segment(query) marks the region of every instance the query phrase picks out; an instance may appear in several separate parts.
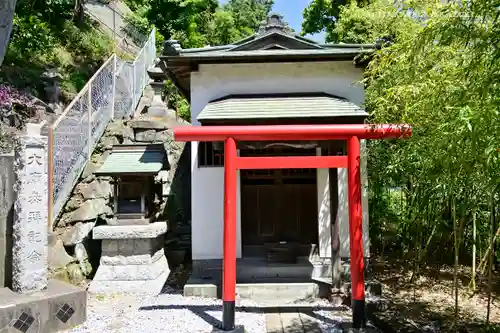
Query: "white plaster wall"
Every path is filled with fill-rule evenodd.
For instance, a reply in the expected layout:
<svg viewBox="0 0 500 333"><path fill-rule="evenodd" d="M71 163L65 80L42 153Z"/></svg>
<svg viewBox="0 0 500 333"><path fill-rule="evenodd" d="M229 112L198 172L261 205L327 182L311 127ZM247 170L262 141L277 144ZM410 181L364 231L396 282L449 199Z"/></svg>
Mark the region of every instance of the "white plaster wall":
<svg viewBox="0 0 500 333"><path fill-rule="evenodd" d="M219 167L214 167L198 168L198 155L193 153L197 151L198 142L192 142L192 193L191 192L192 203L192 256L194 260L217 259L221 259L223 252L223 221L224 177L223 168ZM241 258L242 251L241 242L241 225L240 204L240 179L238 170L237 194L238 192L237 203L237 258Z"/></svg>
<svg viewBox="0 0 500 333"><path fill-rule="evenodd" d="M338 214L340 222L339 236L340 240L340 256L343 258L350 258L349 225L348 198L348 176L347 169L338 169L338 195L339 201ZM365 153L365 140L361 140L361 145L362 150L361 159L361 173L362 195L362 206L363 244L364 256L369 258L370 254L369 227L368 201L367 182L366 156ZM327 256L331 256L331 251L329 251Z"/></svg>
<svg viewBox="0 0 500 333"><path fill-rule="evenodd" d="M331 222L330 205L329 178L328 169L318 169L317 177L318 191L318 216L319 248L320 258L331 258ZM339 200L338 213L340 225L339 229L340 249L340 256L347 259L350 255L348 202L347 169L338 169L338 192ZM362 205L363 213L362 217L363 227L363 246L365 258L370 255L368 207L366 168L366 158L364 166L362 161L361 180L363 188L362 197Z"/></svg>
<svg viewBox="0 0 500 333"><path fill-rule="evenodd" d="M200 125L196 118L205 106L212 100L233 94L295 93L322 92L345 98L361 106L364 100L363 85L356 83L362 79L362 70L354 67L351 61L336 62L251 64L220 64L200 65L199 71L191 73L191 102L192 124L196 126ZM211 259L222 259L223 249L223 167L212 167L198 168L197 143L192 142L192 254L194 260ZM319 234L329 233L329 207L323 207L325 193L318 197L318 208L320 213ZM241 258L241 227L239 185L238 180L237 256ZM328 171L325 178L324 171L318 171L318 191L327 184ZM343 219L342 226L347 222L348 229L348 221ZM322 244L325 252L327 246Z"/></svg>
<svg viewBox="0 0 500 333"><path fill-rule="evenodd" d="M329 174L328 169L317 169L317 185L318 215L318 231L319 249L320 257L331 257L331 215L329 183Z"/></svg>

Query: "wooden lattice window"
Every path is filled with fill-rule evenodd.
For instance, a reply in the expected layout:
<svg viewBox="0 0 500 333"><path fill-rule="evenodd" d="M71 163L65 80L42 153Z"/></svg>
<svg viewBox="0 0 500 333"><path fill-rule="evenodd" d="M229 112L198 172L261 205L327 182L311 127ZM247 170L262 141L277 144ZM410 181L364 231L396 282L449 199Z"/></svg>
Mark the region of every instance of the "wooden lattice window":
<svg viewBox="0 0 500 333"><path fill-rule="evenodd" d="M224 166L224 142L200 142L198 145L198 155L199 167L220 167Z"/></svg>

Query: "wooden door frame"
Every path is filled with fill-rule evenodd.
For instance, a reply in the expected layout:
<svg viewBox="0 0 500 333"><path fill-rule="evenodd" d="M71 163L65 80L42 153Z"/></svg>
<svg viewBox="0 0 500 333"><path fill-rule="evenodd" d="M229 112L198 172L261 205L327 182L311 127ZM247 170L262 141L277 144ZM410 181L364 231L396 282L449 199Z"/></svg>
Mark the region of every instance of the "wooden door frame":
<svg viewBox="0 0 500 333"><path fill-rule="evenodd" d="M261 257L266 256L267 252L265 242L262 244L247 244L244 227L246 220L244 216L245 194L244 186L253 186L244 184L250 178L245 178L248 174L256 169L240 170L240 182L241 186L240 195L240 216L242 235L241 234L242 250L243 257ZM246 158L245 156L255 157L264 156L307 156L316 152L316 148L304 148L285 147L281 148L271 147L270 148L260 149L253 153L254 149L245 149L244 152L240 149L240 156ZM285 189L287 184L283 182L288 178L283 173L283 169L275 169L260 169L263 171L271 171L272 174L262 176L262 180L268 179L272 184L261 186L275 186L283 190ZM311 177L311 185L314 185L316 202L317 202L317 190L318 184L317 169L311 168L307 168L308 171L313 170ZM302 255L309 255L311 244L299 244L299 253ZM314 213L315 237L317 243L319 240L319 236L317 224L318 218L318 212L315 208ZM278 234L283 234L284 223L277 223L276 228ZM307 179L307 175L302 177L298 176L297 179ZM284 237L277 236L277 241L281 241ZM257 174L254 179L258 181L260 177ZM287 179L294 179L293 174ZM283 200L277 200L281 205ZM281 197L285 193L280 193Z"/></svg>

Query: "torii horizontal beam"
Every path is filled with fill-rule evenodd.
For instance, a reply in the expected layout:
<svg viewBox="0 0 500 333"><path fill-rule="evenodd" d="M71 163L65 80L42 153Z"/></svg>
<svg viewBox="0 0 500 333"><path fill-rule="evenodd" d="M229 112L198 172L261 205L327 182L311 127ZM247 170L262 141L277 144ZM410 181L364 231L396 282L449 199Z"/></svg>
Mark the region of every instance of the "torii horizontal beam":
<svg viewBox="0 0 500 333"><path fill-rule="evenodd" d="M321 168L347 168L348 163L347 156L278 156L274 157L236 157L236 169L283 169L306 168L316 169Z"/></svg>
<svg viewBox="0 0 500 333"><path fill-rule="evenodd" d="M310 141L323 140L346 140L350 137L355 136L361 139L374 139L395 138L411 136L411 127L407 125L379 124L375 125L363 124L330 124L326 125L258 125L254 126L250 125L228 126L185 126L174 128L175 141L204 141L223 142L228 138L232 138L237 141L285 141L306 140Z"/></svg>

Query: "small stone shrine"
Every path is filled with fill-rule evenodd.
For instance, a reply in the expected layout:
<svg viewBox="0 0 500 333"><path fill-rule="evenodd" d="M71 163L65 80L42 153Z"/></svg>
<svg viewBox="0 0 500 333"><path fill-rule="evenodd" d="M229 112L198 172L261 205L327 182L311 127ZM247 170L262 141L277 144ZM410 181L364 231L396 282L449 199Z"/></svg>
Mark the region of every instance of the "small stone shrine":
<svg viewBox="0 0 500 333"><path fill-rule="evenodd" d="M106 225L98 226L93 229L93 238L102 240L102 253L99 267L89 289L92 292L122 291L129 292L139 291L160 292L170 272L167 260L163 249L164 235L167 231L167 222L158 220L161 215L160 209L164 196L168 194L169 189L154 181L158 178L168 176L168 159L163 144L137 144L127 145L114 145L110 155L96 174L103 176L110 176L113 180L113 206L115 218Z"/></svg>

